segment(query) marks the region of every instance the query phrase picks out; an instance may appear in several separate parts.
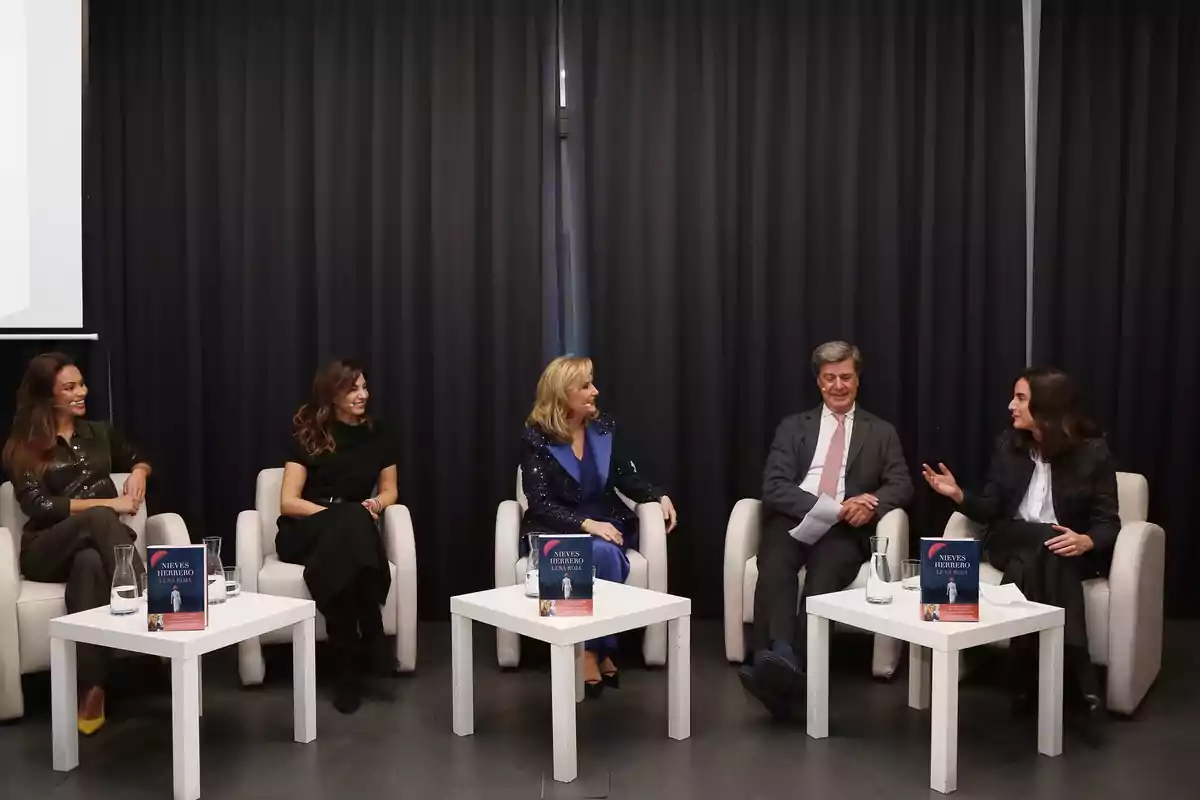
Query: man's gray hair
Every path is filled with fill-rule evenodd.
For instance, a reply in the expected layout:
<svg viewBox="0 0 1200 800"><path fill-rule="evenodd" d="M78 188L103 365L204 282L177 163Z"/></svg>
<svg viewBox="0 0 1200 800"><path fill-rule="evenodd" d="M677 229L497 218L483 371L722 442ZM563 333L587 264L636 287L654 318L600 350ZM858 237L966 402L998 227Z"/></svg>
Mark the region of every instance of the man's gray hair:
<svg viewBox="0 0 1200 800"><path fill-rule="evenodd" d="M861 374L862 358L861 353L856 346L844 341L836 340L821 344L812 353L812 369L814 376L819 376L821 365L839 363L849 359L853 359L855 374Z"/></svg>

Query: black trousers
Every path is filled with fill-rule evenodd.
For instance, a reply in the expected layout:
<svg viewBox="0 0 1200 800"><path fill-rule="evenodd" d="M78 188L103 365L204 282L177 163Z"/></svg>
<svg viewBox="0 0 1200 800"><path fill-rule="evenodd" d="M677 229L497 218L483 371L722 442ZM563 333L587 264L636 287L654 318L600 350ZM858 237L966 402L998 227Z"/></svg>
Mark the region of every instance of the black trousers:
<svg viewBox="0 0 1200 800"><path fill-rule="evenodd" d="M807 638L803 598L844 590L854 579L869 554L869 537L874 533L874 526L856 528L843 524L834 525L815 545L806 545L792 538L788 532L800 522L785 515L772 514L763 522L758 557L759 575L755 593L753 647L756 652L779 640L791 643L797 655L805 651ZM803 597L797 607L798 573L803 566L807 568Z"/></svg>
<svg viewBox="0 0 1200 800"><path fill-rule="evenodd" d="M305 582L319 610L325 616L328 638L344 665L358 656L360 640L371 641L383 637L382 605L390 588L390 571L378 528L370 513L360 503L338 503L319 513L300 519L280 517L276 546L280 559L288 563L303 565Z"/></svg>
<svg viewBox="0 0 1200 800"><path fill-rule="evenodd" d="M20 560L21 571L26 579L37 582L66 583L65 602L69 614L109 604L115 565L115 546L134 544L137 536L133 530L121 522L119 515L111 509L95 507L74 515L45 529L25 531L22 537ZM77 674L79 683L84 687L103 686L107 676L109 650L105 648L82 644L77 646ZM134 555L134 569L139 576L145 571L136 549Z"/></svg>
<svg viewBox="0 0 1200 800"><path fill-rule="evenodd" d="M1003 573L1003 582L1015 584L1029 600L1063 608L1065 659L1068 672L1086 693L1099 694L1089 657L1083 585L1084 580L1107 574L1111 565L1111 554L1093 550L1081 556L1069 557L1055 555L1044 543L1060 534L1050 524L1010 520L993 525L986 534L983 543L984 553L990 563ZM1014 682L1026 690L1034 678L1037 655L1036 639L1032 635L1014 639Z"/></svg>

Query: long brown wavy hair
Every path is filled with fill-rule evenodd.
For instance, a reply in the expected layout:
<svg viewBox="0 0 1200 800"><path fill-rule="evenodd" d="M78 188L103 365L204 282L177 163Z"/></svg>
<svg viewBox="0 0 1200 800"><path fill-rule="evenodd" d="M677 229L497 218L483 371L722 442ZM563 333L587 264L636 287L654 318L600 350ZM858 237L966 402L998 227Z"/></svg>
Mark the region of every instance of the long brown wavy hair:
<svg viewBox="0 0 1200 800"><path fill-rule="evenodd" d="M1030 385L1029 411L1040 432L1040 442L1036 441L1030 431L1017 431L1016 447L1025 452L1039 451L1043 458L1051 460L1076 447L1085 440L1101 436L1102 432L1086 412L1080 390L1074 380L1062 370L1051 367L1027 368L1021 375Z"/></svg>
<svg viewBox="0 0 1200 800"><path fill-rule="evenodd" d="M16 396L16 408L10 435L3 448L3 463L11 477L31 472L40 478L49 462L57 437L56 415L53 403L57 375L63 369L75 363L68 355L58 352L36 355L29 363Z"/></svg>
<svg viewBox="0 0 1200 800"><path fill-rule="evenodd" d="M313 457L333 451L337 448L330 427L335 418L335 401L352 391L360 375L364 375L364 368L357 360L339 359L330 362L316 374L313 381L310 398L296 413L293 419L293 429L294 435L306 452ZM372 420L364 415L363 424L370 426Z"/></svg>

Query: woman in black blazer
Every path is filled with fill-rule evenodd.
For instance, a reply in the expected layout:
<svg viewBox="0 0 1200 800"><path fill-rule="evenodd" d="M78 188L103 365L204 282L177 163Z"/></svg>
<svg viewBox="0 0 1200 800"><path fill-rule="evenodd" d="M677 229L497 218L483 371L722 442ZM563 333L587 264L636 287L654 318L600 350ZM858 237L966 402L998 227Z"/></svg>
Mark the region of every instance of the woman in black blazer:
<svg viewBox="0 0 1200 800"><path fill-rule="evenodd" d="M1099 718L1102 704L1098 680L1089 657L1082 581L1108 572L1120 527L1115 470L1107 444L1093 423L1083 414L1077 385L1064 373L1055 369L1028 369L1016 382L1011 403L1012 428L999 437L982 493L964 491L944 464L936 471L924 464L923 474L932 489L958 503L964 515L986 526L983 542L984 555L1004 576L1004 581L1017 584L1028 599L1062 607L1065 611L1065 662L1089 716ZM1017 656L1018 704L1028 708L1034 696L1031 636L1013 650Z"/></svg>
<svg viewBox="0 0 1200 800"><path fill-rule="evenodd" d="M527 548L525 534L532 532L575 534L584 532L593 536L593 558L597 578L624 583L630 567L624 549L638 546L638 519L616 494L617 490L636 503L660 502L668 533L676 526L676 513L671 499L639 473L631 460L619 448L613 418L599 413L595 401L599 393L593 382L593 367L590 358L563 356L549 363L538 382L536 400L523 432L521 453L522 485L529 504L522 521L522 552ZM617 638L612 636L586 642L584 664L585 690L590 697L598 696L604 684L617 685L617 670L612 660Z"/></svg>

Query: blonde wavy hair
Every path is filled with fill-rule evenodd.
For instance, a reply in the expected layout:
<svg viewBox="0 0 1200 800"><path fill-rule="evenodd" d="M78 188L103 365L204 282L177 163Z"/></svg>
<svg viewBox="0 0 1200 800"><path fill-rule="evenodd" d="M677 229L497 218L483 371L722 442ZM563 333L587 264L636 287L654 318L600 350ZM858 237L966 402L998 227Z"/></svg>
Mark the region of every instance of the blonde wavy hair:
<svg viewBox="0 0 1200 800"><path fill-rule="evenodd" d="M574 356L560 356L551 361L545 368L538 382L535 403L527 419L527 424L535 426L554 438L564 442L572 440L569 420L568 391L578 388L593 380L593 365L590 358ZM598 416L598 410L592 418Z"/></svg>

